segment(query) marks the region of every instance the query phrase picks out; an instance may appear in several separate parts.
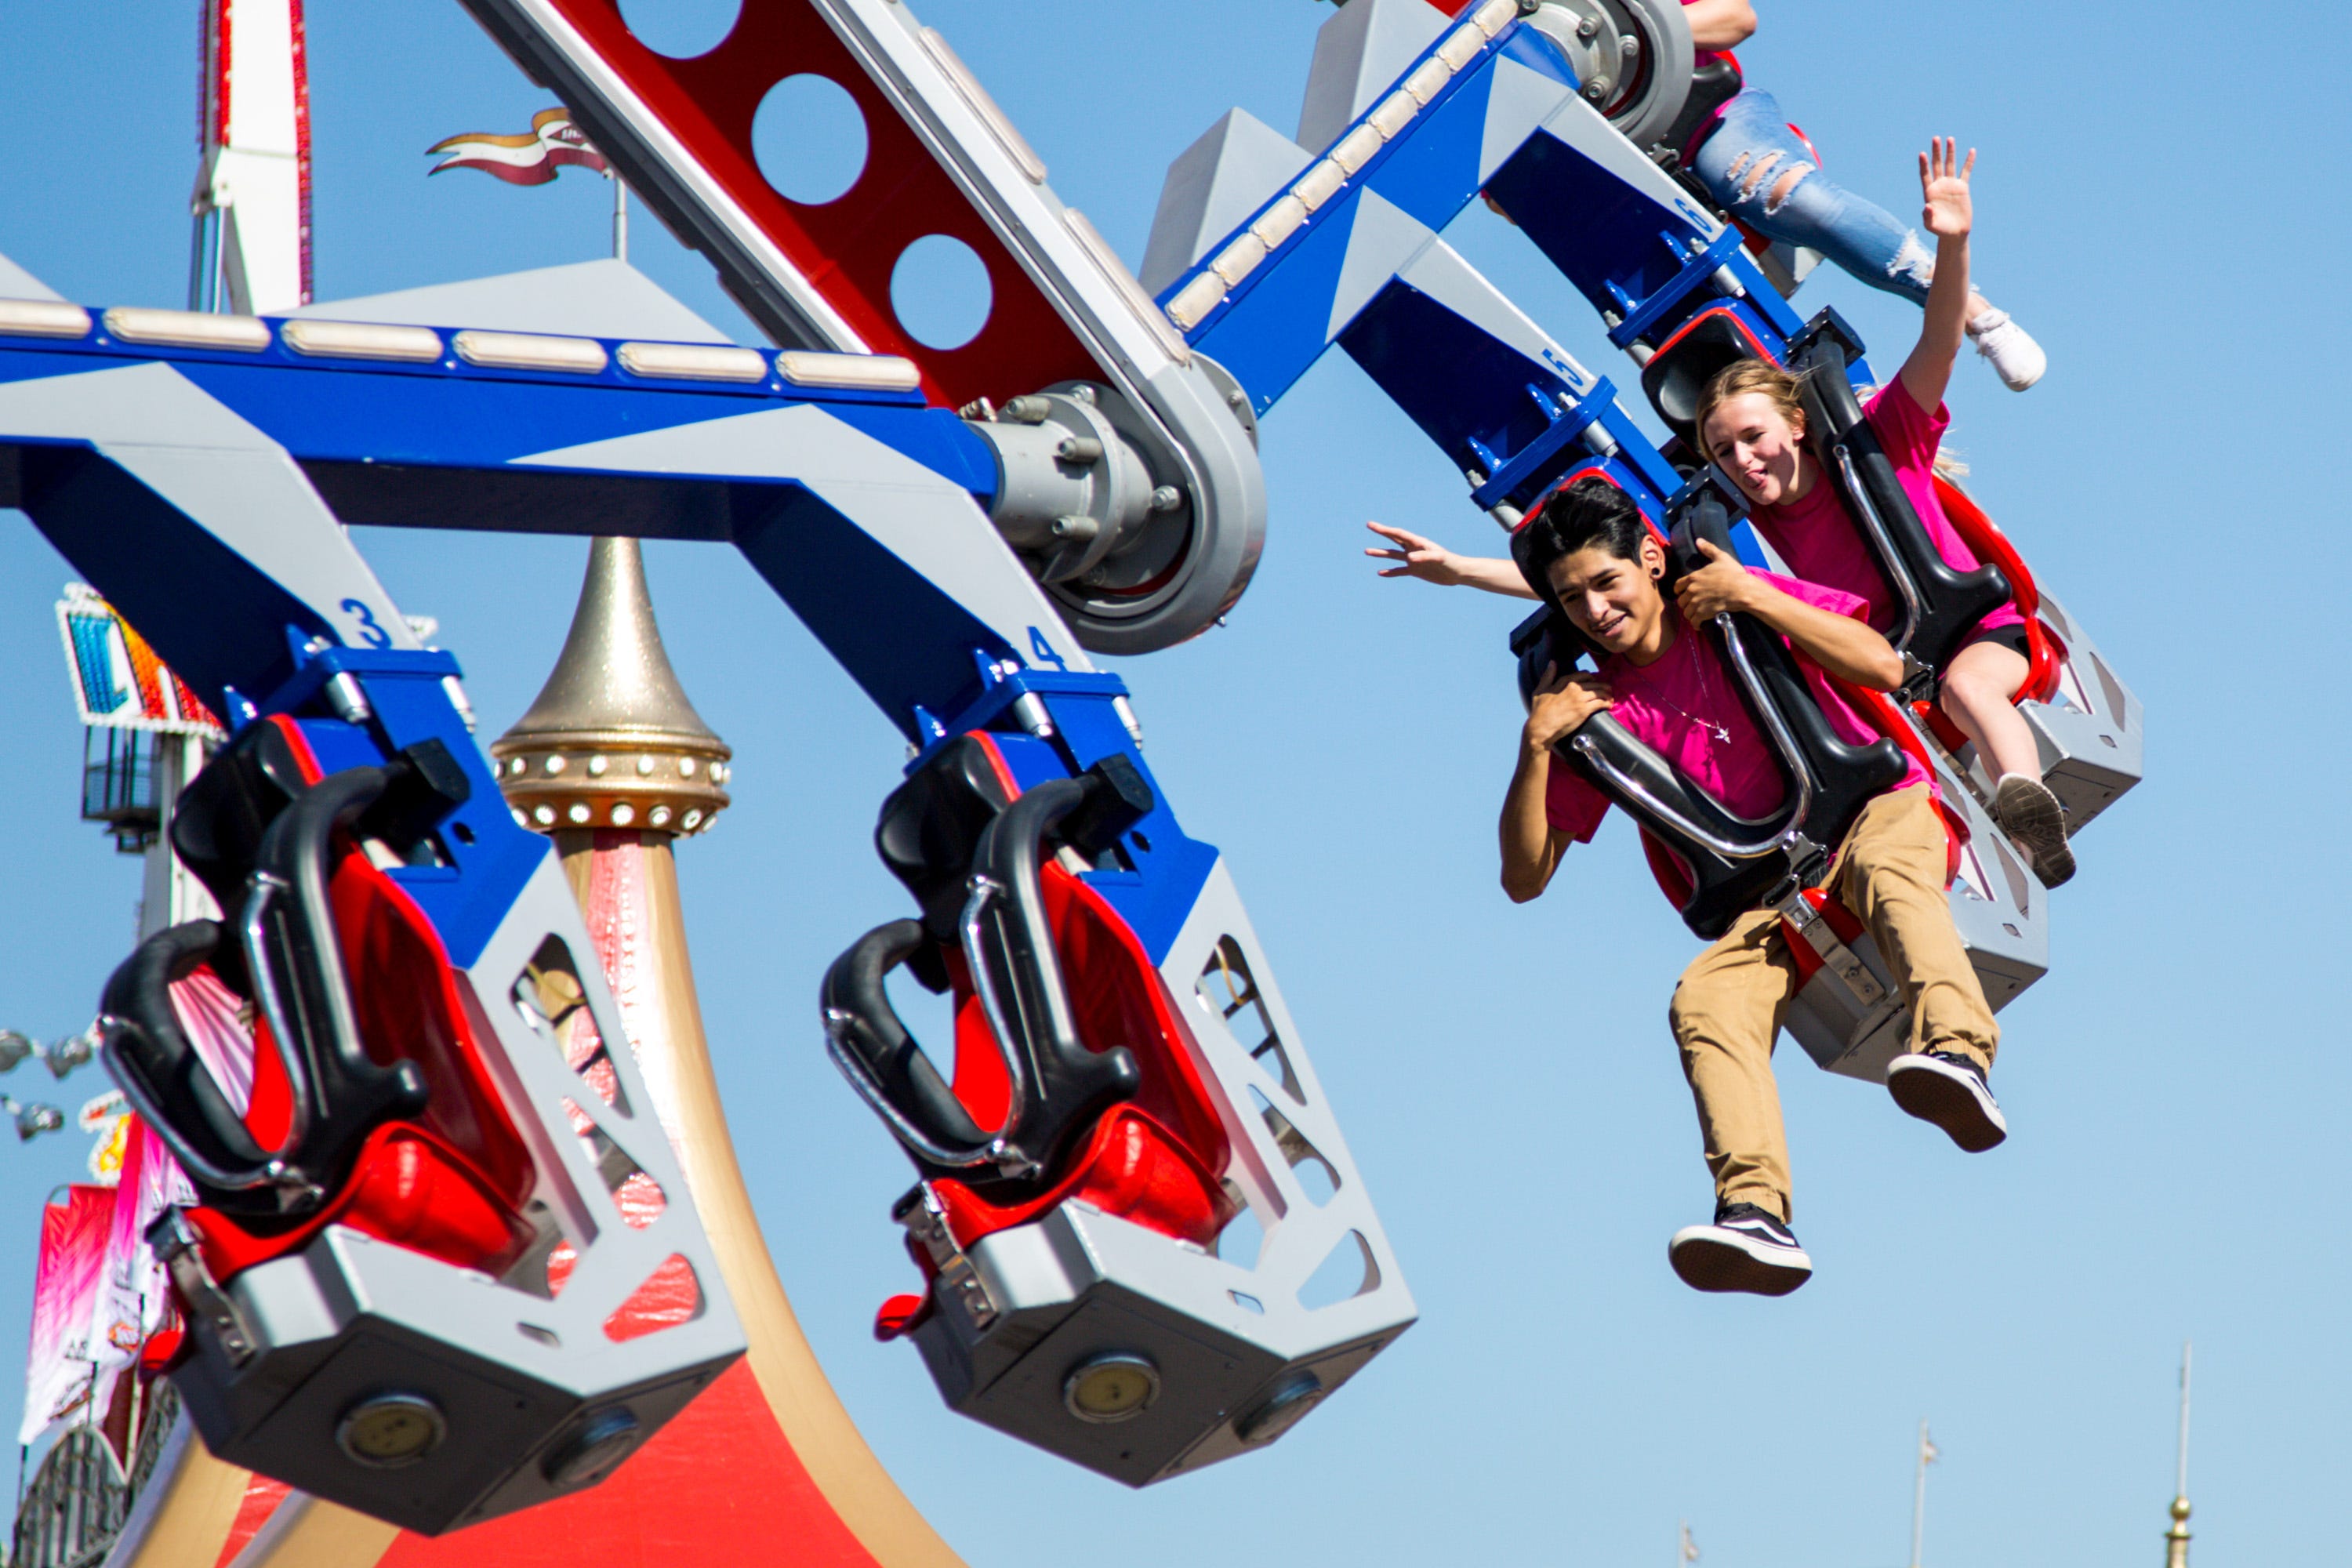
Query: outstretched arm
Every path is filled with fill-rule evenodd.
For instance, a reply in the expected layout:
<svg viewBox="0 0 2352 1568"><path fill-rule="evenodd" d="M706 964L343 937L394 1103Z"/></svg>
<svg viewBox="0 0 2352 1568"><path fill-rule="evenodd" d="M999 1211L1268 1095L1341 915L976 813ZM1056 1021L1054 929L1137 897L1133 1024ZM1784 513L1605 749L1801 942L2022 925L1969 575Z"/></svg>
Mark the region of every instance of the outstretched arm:
<svg viewBox="0 0 2352 1568"><path fill-rule="evenodd" d="M1526 599L1535 598L1513 563L1507 559L1467 557L1452 552L1430 540L1402 529L1370 521L1367 526L1378 535L1391 542L1397 548L1367 547L1365 553L1371 558L1400 563L1379 573L1381 577L1410 576L1442 585L1467 585L1504 595Z"/></svg>
<svg viewBox="0 0 2352 1568"><path fill-rule="evenodd" d="M1748 613L1787 638L1828 672L1852 683L1880 690L1891 690L1902 683L1905 667L1886 639L1862 621L1809 605L1786 594L1753 574L1704 539L1697 545L1710 563L1685 575L1676 586L1677 606L1688 625L1698 626L1725 611Z"/></svg>
<svg viewBox="0 0 2352 1568"><path fill-rule="evenodd" d="M1960 163L1955 138L1931 138L1931 150L1919 155L1924 203L1923 224L1937 239L1936 268L1925 306L1921 337L1900 372L1901 384L1921 409L1931 416L1941 404L1965 332L1969 296L1968 240L1972 225L1972 205L1969 181L1976 155L1973 148Z"/></svg>

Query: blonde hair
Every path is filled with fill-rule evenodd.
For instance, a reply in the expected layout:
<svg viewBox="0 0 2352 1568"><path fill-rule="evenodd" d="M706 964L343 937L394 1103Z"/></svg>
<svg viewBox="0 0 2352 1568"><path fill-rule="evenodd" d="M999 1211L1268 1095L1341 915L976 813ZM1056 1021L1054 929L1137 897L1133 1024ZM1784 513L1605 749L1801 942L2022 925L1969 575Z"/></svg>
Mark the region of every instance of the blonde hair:
<svg viewBox="0 0 2352 1568"><path fill-rule="evenodd" d="M1793 428L1802 427L1807 422L1801 392L1801 376L1762 358L1741 358L1721 368L1706 382L1697 400L1693 419L1694 434L1700 456L1712 462L1716 458L1704 435L1708 419L1726 403L1749 394L1762 395Z"/></svg>
<svg viewBox="0 0 2352 1568"><path fill-rule="evenodd" d="M1802 429L1808 423L1801 395L1803 376L1761 358L1742 358L1722 368L1707 381L1697 400L1693 423L1694 439L1701 457L1710 462L1717 461L1704 435L1707 421L1722 405L1738 397L1752 394L1762 395L1794 429ZM1957 452L1939 446L1932 468L1937 475L1954 484L1969 473L1969 467ZM1857 401L1865 405L1878 389L1866 386L1856 390Z"/></svg>

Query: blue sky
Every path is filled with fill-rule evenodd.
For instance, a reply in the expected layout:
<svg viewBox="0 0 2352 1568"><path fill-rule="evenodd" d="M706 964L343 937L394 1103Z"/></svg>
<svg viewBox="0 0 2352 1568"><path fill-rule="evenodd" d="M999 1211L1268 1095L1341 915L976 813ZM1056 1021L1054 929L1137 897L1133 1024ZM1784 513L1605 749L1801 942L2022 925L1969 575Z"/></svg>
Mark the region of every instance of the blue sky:
<svg viewBox="0 0 2352 1568"><path fill-rule="evenodd" d="M1709 1202L1664 1006L1691 945L1617 825L1527 909L1498 892L1491 830L1517 725L1502 602L1375 579L1358 552L1367 516L1412 524L1469 549L1497 542L1444 459L1339 355L1311 372L1264 424L1272 521L1263 567L1224 630L1126 666L1157 771L1190 831L1225 850L1423 1312L1421 1325L1275 1450L1137 1495L944 1413L911 1350L867 1339L872 1307L911 1278L886 1215L905 1163L824 1060L813 999L830 957L903 902L866 839L902 755L896 735L736 556L712 546L648 550L664 633L689 692L738 752L733 811L680 858L706 1016L753 1194L801 1318L852 1411L913 1499L974 1563L1196 1563L1214 1553L1329 1563L1662 1563L1686 1518L1713 1568L1890 1568L1905 1560L1915 1423L1935 1423L1927 1560L1937 1567L2158 1562L2179 1340L2198 1339L2197 1531L2207 1565L2307 1554L2347 1462L2347 1246L2329 1174L2346 1100L2339 925L2347 549L2334 471L2347 332L2336 262L2352 234L2312 151L2338 134L2345 13L2306 5L2226 17L2172 0L2116 12L1991 0L1958 11L1825 0L1775 9L1745 61L1814 138L1835 176L1907 213L1914 150L1939 132L1979 146L1978 279L2049 348L2049 380L2021 397L1966 363L1950 400L1977 492L2147 705L2150 778L2084 836L2081 878L2055 897L2053 973L2003 1016L2008 1146L1963 1157L1870 1089L1781 1055L1802 1234L1819 1276L1781 1302L1693 1296L1665 1268L1664 1239ZM310 1L319 298L434 283L604 254L607 187L576 174L536 191L425 172L424 147L457 131L518 129L547 103L455 5ZM0 8L0 250L85 303L179 304L184 294L194 90L193 5ZM918 10L947 34L1115 247L1139 259L1165 164L1232 104L1288 130L1324 6L1303 0L924 0ZM131 935L137 869L73 816L79 744L50 612L68 568L13 514L0 532L0 1023L54 1036L79 1026ZM404 610L438 616L490 736L520 714L559 648L585 551L579 541L362 531L360 541ZM1580 301L1513 231L1474 208L1448 237L1594 369L1630 381ZM82 1152L56 1139L0 1152L0 1326L26 1321L37 1205ZM750 333L698 261L641 220L638 265L726 331ZM1907 349L1916 312L1825 274L1797 302L1838 304L1885 358Z"/></svg>

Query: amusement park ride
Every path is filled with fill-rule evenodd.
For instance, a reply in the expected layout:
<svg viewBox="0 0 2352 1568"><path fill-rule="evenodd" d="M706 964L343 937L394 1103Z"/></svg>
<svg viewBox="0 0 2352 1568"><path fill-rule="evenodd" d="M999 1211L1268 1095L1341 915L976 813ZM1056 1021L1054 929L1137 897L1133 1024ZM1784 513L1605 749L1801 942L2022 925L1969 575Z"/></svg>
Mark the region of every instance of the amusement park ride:
<svg viewBox="0 0 2352 1568"><path fill-rule="evenodd" d="M2032 626L2033 676L2020 702L2078 830L2139 775L2138 704L1990 522L1955 490L1945 504L1988 567L1946 569L1856 412L1863 346L1832 310L1805 321L1786 302L1799 258L1764 254L1656 155L1685 108L1693 49L1672 0L1348 0L1322 28L1296 140L1234 110L1171 168L1139 279L1046 184L1045 166L940 37L895 0L749 0L727 40L691 60L655 54L608 0L465 0L677 235L701 251L776 348L510 329L463 287L426 292L447 314L307 304L307 144L298 3L236 0L236 62L219 0L197 303L192 311L0 299L0 488L230 731L184 784L170 838L204 895L148 933L106 989L107 1065L195 1190L149 1233L186 1325L169 1377L213 1456L424 1537L595 1488L619 1489L763 1351L772 1279L750 1283L709 1150L674 1125L544 829L697 831L708 816L651 817L655 773L691 782L699 742L605 773L604 752L477 743L455 658L425 647L354 547L344 523L712 541L735 546L907 737L907 781L883 803L875 843L913 908L853 941L823 981L823 1031L835 1062L915 1166L893 1210L920 1278L878 1313L877 1335L911 1340L954 1410L1135 1486L1272 1444L1413 1322L1414 1305L1224 861L1188 830L1146 760L1128 689L1088 653L1147 654L1203 632L1245 591L1266 529L1259 420L1328 348L1353 358L1464 474L1472 505L1510 528L1561 483L1595 473L1627 489L1661 531L1748 532L1683 443L1696 390L1738 355L1814 365L1822 454L1906 613L1895 637L1916 679L1874 710L1888 741L1930 763L1951 811L1954 914L1997 1008L2044 970L2047 895L1989 816L1983 768L1927 700L1958 630L2012 596ZM1811 970L1790 1028L1825 1068L1878 1079L1907 1026L1895 986L1855 920L1815 886L1868 754L1835 754L1777 641L1719 628L1790 787L1772 818L1736 819L1601 717L1566 752L1642 825L1663 885L1700 933L1763 900L1779 906ZM1672 440L1654 442L1619 398L1438 237L1484 195L1594 306ZM801 73L844 87L864 117L869 174L828 205L790 202L763 178L750 136L763 95ZM891 273L910 245L943 235L986 267L993 304L968 342L929 347L893 311ZM863 1561L952 1560L826 1489L829 1459L784 1425ZM952 1077L908 1034L883 986L896 968L953 1000ZM187 1024L191 985L250 1004L242 1064ZM1526 668L1575 652L1566 628L1536 616L1514 640ZM169 1500L133 1521L116 1562L159 1556ZM1309 1307L1301 1289L1335 1254L1350 1261L1352 1293ZM1250 1257L1219 1242L1245 1210L1264 1239Z"/></svg>

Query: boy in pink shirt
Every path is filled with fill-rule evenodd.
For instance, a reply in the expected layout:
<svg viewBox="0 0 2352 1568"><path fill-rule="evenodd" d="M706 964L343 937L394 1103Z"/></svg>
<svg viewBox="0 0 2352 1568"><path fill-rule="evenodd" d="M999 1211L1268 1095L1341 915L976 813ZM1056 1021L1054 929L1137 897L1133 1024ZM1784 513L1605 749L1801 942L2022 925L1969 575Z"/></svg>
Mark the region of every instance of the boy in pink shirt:
<svg viewBox="0 0 2352 1568"><path fill-rule="evenodd" d="M1782 801L1781 775L1747 707L1726 689L1728 680L1714 647L1699 637L1675 635L1647 665L1611 654L1595 678L1613 694L1609 709L1624 727L1737 815L1755 820L1771 813ZM1611 804L1601 791L1573 769L1552 768L1545 802L1549 826L1575 843L1589 843ZM1800 603L1844 619L1866 619L1858 596L1768 572L1754 571L1752 577ZM1879 737L1816 666L1805 668L1807 685L1843 740L1864 745ZM1934 788L1927 771L1906 752L1907 772L1894 788Z"/></svg>
<svg viewBox="0 0 2352 1568"><path fill-rule="evenodd" d="M1727 611L1759 619L1832 676L1879 690L1900 685L1902 661L1864 618L1858 596L1748 569L1705 542L1707 565L1682 576L1665 598L1665 553L1630 499L1602 479L1585 479L1560 491L1513 537L1513 560L1532 593L1553 601L1601 656L1595 673L1549 671L1531 703L1499 826L1503 888L1517 902L1543 893L1570 844L1590 840L1609 803L1584 777L1556 759L1553 747L1604 710L1735 814L1759 817L1780 803L1781 776L1711 643L1693 629ZM1770 1054L1783 1017L1802 981L1774 910L1749 910L1684 972L1669 1012L1717 1193L1715 1221L1678 1231L1669 1247L1675 1272L1698 1289L1785 1294L1810 1278L1811 1261L1789 1228L1791 1186ZM1902 1110L1936 1124L1971 1152L2000 1143L2007 1127L1985 1081L2000 1036L1945 901L1947 845L1930 780L1916 763L1896 784L1870 801L1837 848L1828 889L1860 917L1897 978L1913 1019L1912 1049L1889 1069L1889 1089ZM1807 679L1833 727L1851 741L1874 734L1818 672Z"/></svg>

